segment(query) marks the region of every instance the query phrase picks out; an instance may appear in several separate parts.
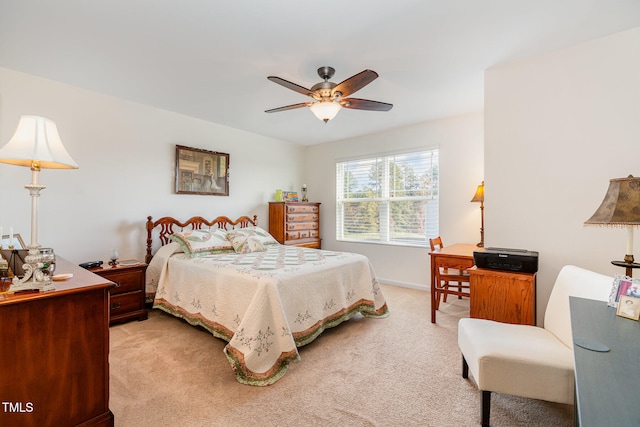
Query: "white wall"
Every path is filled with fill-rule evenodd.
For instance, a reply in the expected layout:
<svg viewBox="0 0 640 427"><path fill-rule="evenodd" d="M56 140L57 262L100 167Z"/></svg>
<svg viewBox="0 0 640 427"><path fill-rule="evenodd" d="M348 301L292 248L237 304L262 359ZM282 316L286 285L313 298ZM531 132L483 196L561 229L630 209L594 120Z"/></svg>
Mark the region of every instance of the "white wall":
<svg viewBox="0 0 640 427"><path fill-rule="evenodd" d="M477 243L480 239L480 204L469 202L483 178L483 113L475 113L462 116L415 125L388 132L308 147L306 151L306 182L309 187L309 201L321 201L321 236L324 249L361 253L369 258L379 278L387 282L416 287L427 287L429 282L429 265L428 248L340 242L336 241L335 167L336 161L367 155L436 147L440 148L440 233L446 244L461 243Z"/></svg>
<svg viewBox="0 0 640 427"><path fill-rule="evenodd" d="M55 121L66 149L80 166L78 170L61 170L43 169L39 180L46 186L39 199L39 242L45 247L53 247L56 253L75 263L96 259L107 260L112 248L118 247L122 257L143 259L146 236L144 225L147 217L173 216L185 220L194 215L207 216L210 220L219 215L226 215L233 218L245 214L257 214L261 225L268 229L268 203L276 188L295 190L302 180L303 147L106 96L6 69L0 67L0 147L12 137L21 114L40 115ZM230 153L230 197L174 194L175 144ZM0 223L6 235L11 225L28 244L30 238L30 195L23 186L31 181L29 168L0 164L0 190L2 205Z"/></svg>
<svg viewBox="0 0 640 427"><path fill-rule="evenodd" d="M523 248L540 251L540 267L538 277L538 323L542 322L547 300L555 278L563 265L572 264L610 275L623 274L625 269L612 266L609 261L623 259L626 249L626 232L622 230L584 227L583 223L592 215L604 197L610 179L640 174L640 27L524 61L491 69L486 72L485 89L485 121L486 241L488 246ZM636 232L635 247L640 248Z"/></svg>

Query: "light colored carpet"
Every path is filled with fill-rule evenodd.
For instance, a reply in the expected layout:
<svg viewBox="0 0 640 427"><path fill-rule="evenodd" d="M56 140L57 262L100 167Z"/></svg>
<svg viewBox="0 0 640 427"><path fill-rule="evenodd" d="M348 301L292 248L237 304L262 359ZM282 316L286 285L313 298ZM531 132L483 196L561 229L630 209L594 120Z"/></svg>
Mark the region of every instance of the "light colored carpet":
<svg viewBox="0 0 640 427"><path fill-rule="evenodd" d="M383 290L392 314L387 319L374 319L357 316L335 328L326 331L312 343L300 349L301 362L292 364L283 379L269 387L253 387L237 383L223 351L225 342L174 317L152 309L149 320L118 325L111 328L110 376L110 408L114 414L116 427L151 426L415 426L476 426L480 424L480 393L472 381L461 378L461 358L457 345L457 321L469 313L468 300L451 298L438 312L436 325L429 322L429 294L423 291L383 285ZM492 398L491 426L571 426L573 422L573 406L495 394Z"/></svg>

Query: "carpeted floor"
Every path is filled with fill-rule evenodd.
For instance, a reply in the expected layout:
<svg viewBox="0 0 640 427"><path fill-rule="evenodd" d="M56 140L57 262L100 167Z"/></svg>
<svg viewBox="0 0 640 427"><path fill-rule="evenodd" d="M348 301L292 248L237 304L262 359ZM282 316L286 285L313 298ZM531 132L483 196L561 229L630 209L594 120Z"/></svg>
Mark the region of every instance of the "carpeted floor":
<svg viewBox="0 0 640 427"><path fill-rule="evenodd" d="M152 309L148 321L128 323L111 327L110 377L110 408L114 414L116 427L162 426L436 426L480 426L480 394L472 380L461 378L461 358L457 345L457 320L468 315L468 300L451 299L440 307L435 325L429 322L429 294L423 291L383 285L383 290L392 314L387 319L354 318L324 333L312 343L300 349L301 361L291 365L286 375L271 387L253 387L237 383L223 351L225 342L164 313ZM497 394L493 395L491 416L492 426L570 426L573 422L573 406L564 405Z"/></svg>

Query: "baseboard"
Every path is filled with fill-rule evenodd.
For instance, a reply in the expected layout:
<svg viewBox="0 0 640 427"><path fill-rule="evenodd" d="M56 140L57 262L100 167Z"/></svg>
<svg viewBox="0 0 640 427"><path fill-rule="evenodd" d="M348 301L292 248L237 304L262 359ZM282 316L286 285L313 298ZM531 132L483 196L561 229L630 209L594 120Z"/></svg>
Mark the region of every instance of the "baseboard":
<svg viewBox="0 0 640 427"><path fill-rule="evenodd" d="M428 285L405 282L404 282L393 280L382 278L378 278L378 281L381 283L402 287L420 290L427 291L431 290L430 289Z"/></svg>

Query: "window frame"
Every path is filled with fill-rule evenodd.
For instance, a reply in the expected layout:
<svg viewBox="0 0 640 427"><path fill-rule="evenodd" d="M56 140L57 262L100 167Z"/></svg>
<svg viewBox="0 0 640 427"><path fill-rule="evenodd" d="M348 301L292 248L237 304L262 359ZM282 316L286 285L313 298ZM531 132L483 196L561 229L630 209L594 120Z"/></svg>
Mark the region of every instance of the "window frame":
<svg viewBox="0 0 640 427"><path fill-rule="evenodd" d="M377 244L396 246L403 246L429 248L429 238L439 236L439 191L440 169L440 148L436 147L424 147L401 151L397 151L336 160L336 240L341 242ZM389 187L391 173L390 166L397 157L410 155L425 156L429 157L428 167L423 168L424 173L429 172L429 179L435 182L418 190L428 191L430 195L410 196L392 196ZM391 209L392 203L403 201L425 201L425 213L424 240L412 241L395 238L392 238L391 215ZM377 163L382 160L383 171L382 180L376 180L378 194L373 197L345 197L345 167L351 162L368 162ZM379 222L378 239L369 239L345 237L345 205L351 203L360 203L369 202L379 203L380 207L377 218ZM426 203L431 203L431 216L436 221L427 221Z"/></svg>

